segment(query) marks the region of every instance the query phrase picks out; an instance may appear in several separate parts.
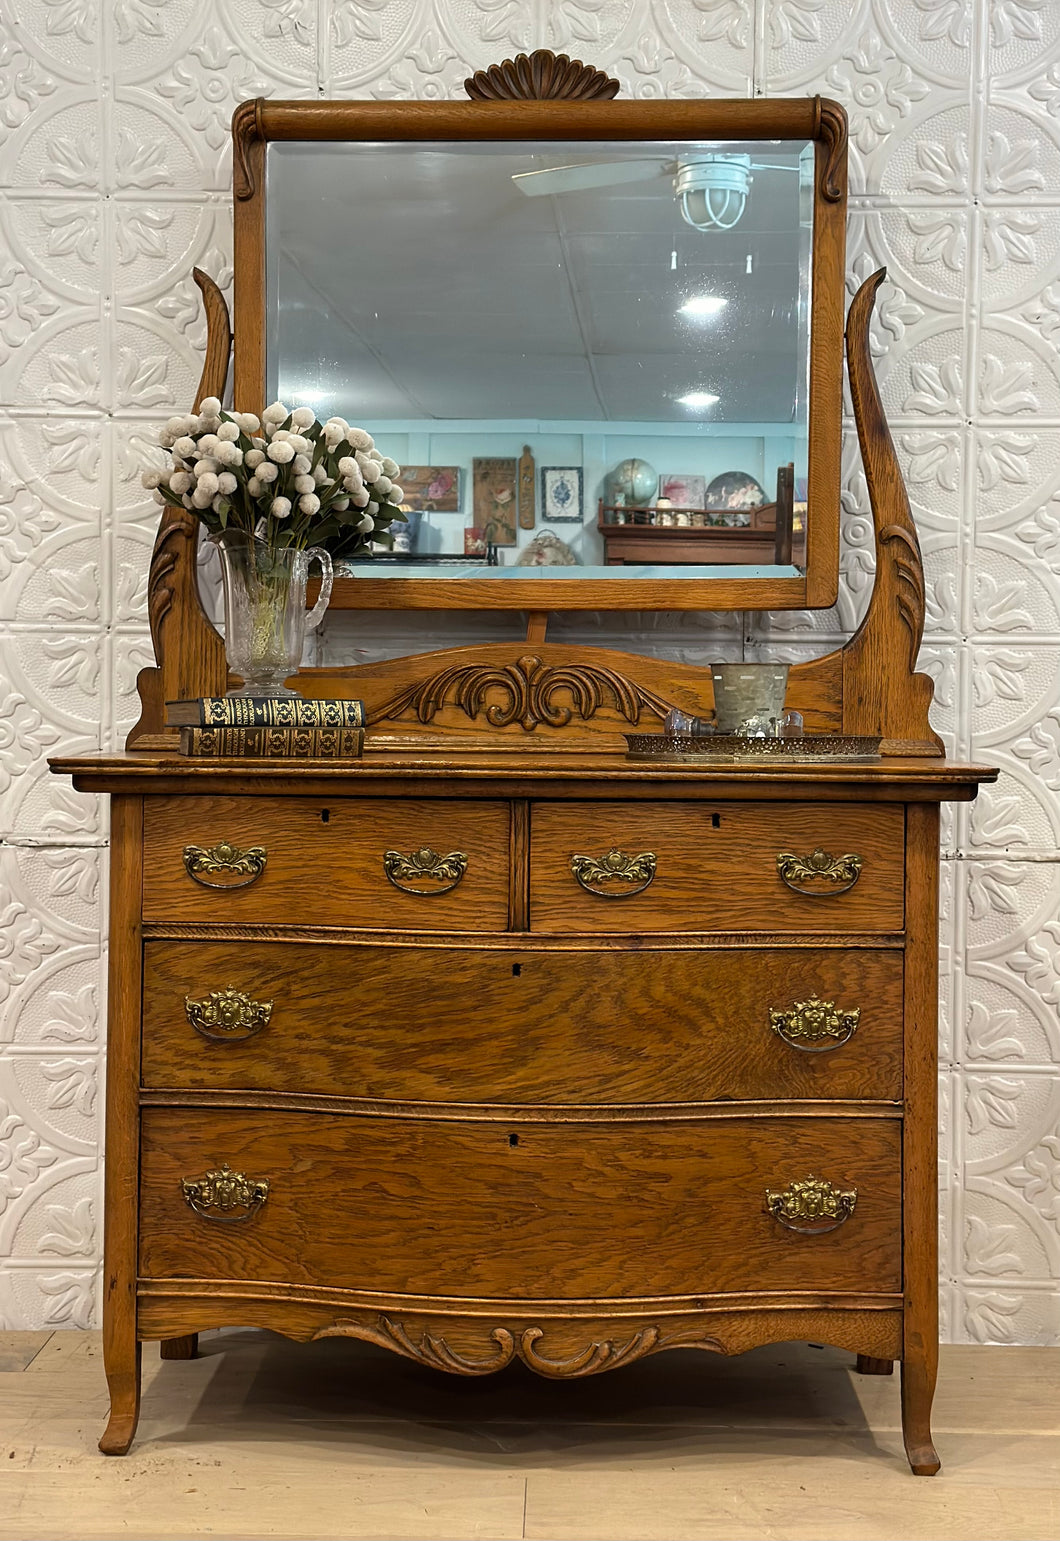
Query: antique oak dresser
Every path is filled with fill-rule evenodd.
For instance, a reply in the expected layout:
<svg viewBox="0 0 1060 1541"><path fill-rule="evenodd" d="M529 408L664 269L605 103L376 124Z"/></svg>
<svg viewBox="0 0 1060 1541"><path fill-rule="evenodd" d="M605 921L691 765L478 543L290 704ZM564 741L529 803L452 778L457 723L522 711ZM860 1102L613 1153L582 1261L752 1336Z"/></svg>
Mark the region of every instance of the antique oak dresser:
<svg viewBox="0 0 1060 1541"><path fill-rule="evenodd" d="M938 1470L929 1423L937 1360L936 1065L939 802L970 797L994 771L948 763L928 722L931 681L914 671L925 613L921 555L871 367L868 326L880 273L857 294L847 322L848 375L875 525L876 583L863 624L843 649L791 668L788 699L812 730L880 735L884 754L875 763L648 765L627 758L621 731L657 727L671 706L705 711L712 701L709 669L547 640L538 614L521 646L483 644L298 677L306 695L346 694L366 702L369 731L363 760L346 764L181 760L162 703L226 688L223 645L198 604L194 521L166 510L151 565L150 616L158 666L140 677L143 714L124 754L53 761L80 789L110 794L112 836L104 1328L111 1415L100 1449L125 1453L137 1428L141 1342L161 1339L164 1358L192 1356L197 1331L236 1323L271 1328L297 1339L356 1336L442 1371L477 1377L517 1361L550 1378L589 1376L677 1346L726 1353L802 1338L851 1350L863 1372L885 1373L899 1360L905 1446L914 1473ZM817 141L820 176L846 182L842 112L820 103L795 103ZM295 108L256 103L237 113L237 177L260 182L267 114ZM220 292L199 274L212 327L200 396L222 387L231 338ZM620 103L516 103L568 113L568 134ZM681 104L681 111L760 110L771 104Z"/></svg>

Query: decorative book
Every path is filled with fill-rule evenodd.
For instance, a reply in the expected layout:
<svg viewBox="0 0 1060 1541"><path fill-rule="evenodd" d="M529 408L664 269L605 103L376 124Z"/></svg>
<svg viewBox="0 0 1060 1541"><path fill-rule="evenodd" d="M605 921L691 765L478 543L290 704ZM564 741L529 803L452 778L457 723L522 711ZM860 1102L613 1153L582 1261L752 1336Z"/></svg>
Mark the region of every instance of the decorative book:
<svg viewBox="0 0 1060 1541"><path fill-rule="evenodd" d="M238 726L202 727L181 726L180 749L183 755L199 758L284 758L337 760L359 758L363 751L364 731L361 727L298 727Z"/></svg>
<svg viewBox="0 0 1060 1541"><path fill-rule="evenodd" d="M259 696L224 696L167 702L167 726L217 727L362 728L364 724L364 707L362 701L342 699L275 698Z"/></svg>

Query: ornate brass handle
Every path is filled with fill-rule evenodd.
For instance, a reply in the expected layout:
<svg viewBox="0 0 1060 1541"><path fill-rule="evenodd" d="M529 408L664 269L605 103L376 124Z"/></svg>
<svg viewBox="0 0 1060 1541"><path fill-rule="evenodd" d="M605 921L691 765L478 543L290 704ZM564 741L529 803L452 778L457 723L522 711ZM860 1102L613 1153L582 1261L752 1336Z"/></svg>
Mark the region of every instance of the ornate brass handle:
<svg viewBox="0 0 1060 1541"><path fill-rule="evenodd" d="M806 1235L824 1234L836 1229L854 1213L858 1195L857 1188L843 1190L826 1181L811 1175L805 1179L794 1181L784 1190L766 1190L766 1209L777 1221L788 1229Z"/></svg>
<svg viewBox="0 0 1060 1541"><path fill-rule="evenodd" d="M188 875L196 882L205 887L216 889L242 888L254 882L264 870L267 862L267 851L261 845L242 849L224 840L210 848L189 845L183 849L183 862ZM223 875L221 881L211 881L211 875ZM231 880L223 880L226 873Z"/></svg>
<svg viewBox="0 0 1060 1541"><path fill-rule="evenodd" d="M771 1029L789 1045L804 1052L815 1053L830 1052L848 1042L860 1023L861 1008L843 1010L836 1007L834 1001L823 1001L813 994L808 1000L797 1002L789 1009L769 1009Z"/></svg>
<svg viewBox="0 0 1060 1541"><path fill-rule="evenodd" d="M210 992L206 998L199 1000L185 997L184 1004L188 1022L205 1038L214 1042L235 1042L251 1037L269 1023L273 1008L273 1001L255 1001L247 993L231 988Z"/></svg>
<svg viewBox="0 0 1060 1541"><path fill-rule="evenodd" d="M443 895L455 888L465 875L469 857L463 852L451 852L443 857L427 846L407 855L391 850L384 853L383 866L387 879L401 891L419 896Z"/></svg>
<svg viewBox="0 0 1060 1541"><path fill-rule="evenodd" d="M814 897L834 896L847 891L858 881L862 867L861 855L850 853L836 857L817 847L807 858L786 851L776 855L777 871L782 881L795 892Z"/></svg>
<svg viewBox="0 0 1060 1541"><path fill-rule="evenodd" d="M192 1209L203 1218L218 1223L241 1223L252 1219L268 1199L269 1180L254 1181L237 1171L232 1171L225 1162L220 1169L208 1171L204 1177L195 1179L183 1178L181 1184L183 1197Z"/></svg>
<svg viewBox="0 0 1060 1541"><path fill-rule="evenodd" d="M644 891L652 882L656 874L657 856L652 852L644 852L634 856L626 855L613 848L601 857L573 854L570 859L570 870L580 886L588 892L597 896L613 899L632 897Z"/></svg>

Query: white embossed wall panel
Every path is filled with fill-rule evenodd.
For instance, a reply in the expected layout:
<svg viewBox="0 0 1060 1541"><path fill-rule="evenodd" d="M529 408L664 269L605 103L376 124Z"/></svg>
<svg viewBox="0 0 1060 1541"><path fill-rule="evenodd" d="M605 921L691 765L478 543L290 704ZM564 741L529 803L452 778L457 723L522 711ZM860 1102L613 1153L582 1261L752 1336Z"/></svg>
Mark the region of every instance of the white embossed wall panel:
<svg viewBox="0 0 1060 1541"><path fill-rule="evenodd" d="M100 1247L99 1086L103 1068L105 809L46 775L49 752L119 746L135 714L135 674L149 658L144 584L156 513L138 485L152 424L191 401L204 337L192 265L231 285L228 122L235 101L252 96L457 97L466 74L520 49L549 45L620 75L625 93L645 97L827 92L851 112L850 289L883 262L891 273L874 326L874 352L926 553L929 617L923 663L937 681L936 721L952 752L999 762L1001 782L946 818L942 932L942 1269L944 1332L955 1340L1060 1343L1060 341L1060 4L1052 0L68 0L0 0L0 1186L0 1327L83 1326L96 1321ZM724 619L703 616L565 617L550 633L684 659L821 653L855 624L872 581L871 528L856 446L848 442L844 476L843 595L834 612ZM329 622L330 654L352 660L518 632L514 617L338 617Z"/></svg>

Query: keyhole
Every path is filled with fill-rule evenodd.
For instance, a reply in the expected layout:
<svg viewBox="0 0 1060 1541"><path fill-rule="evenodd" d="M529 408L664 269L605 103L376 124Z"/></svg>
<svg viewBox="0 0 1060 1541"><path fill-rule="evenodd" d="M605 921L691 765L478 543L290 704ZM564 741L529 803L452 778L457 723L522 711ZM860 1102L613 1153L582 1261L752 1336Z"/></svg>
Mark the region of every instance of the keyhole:
<svg viewBox="0 0 1060 1541"><path fill-rule="evenodd" d="M714 812L711 816L712 827L716 829L720 827L720 814Z"/></svg>
<svg viewBox="0 0 1060 1541"><path fill-rule="evenodd" d="M519 1143L519 1137L517 1133L510 1133L508 1137L509 1147L517 1147Z"/></svg>
<svg viewBox="0 0 1060 1541"><path fill-rule="evenodd" d="M516 963L512 965L512 977L518 977L521 975L521 963Z"/></svg>
<svg viewBox="0 0 1060 1541"><path fill-rule="evenodd" d="M321 811L320 817L322 823L327 824L330 819L330 810L326 808Z"/></svg>

